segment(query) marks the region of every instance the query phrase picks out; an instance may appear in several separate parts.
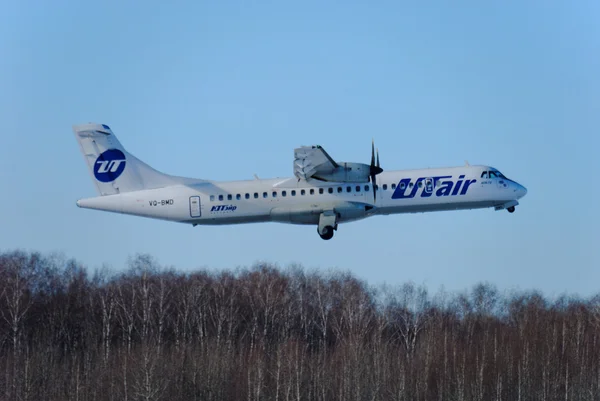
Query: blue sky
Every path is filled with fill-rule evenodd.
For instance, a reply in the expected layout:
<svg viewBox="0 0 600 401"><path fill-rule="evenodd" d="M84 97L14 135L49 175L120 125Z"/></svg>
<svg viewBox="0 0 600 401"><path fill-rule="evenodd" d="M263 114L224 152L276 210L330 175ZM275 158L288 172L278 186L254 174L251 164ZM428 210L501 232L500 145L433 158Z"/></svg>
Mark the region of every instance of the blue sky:
<svg viewBox="0 0 600 401"><path fill-rule="evenodd" d="M348 270L372 284L398 284L410 280L436 289L461 290L486 280L503 289L539 289L550 295L566 292L587 296L600 290L598 157L600 116L600 2L588 1L474 2L229 2L79 2L53 1L5 2L0 9L0 119L2 126L0 165L3 205L0 209L0 250L19 249L66 253L93 268L106 264L117 270L136 252L149 252L163 264L186 270L202 267L221 269L268 261L284 267L296 262L308 268ZM321 241L314 227L268 224L216 227L198 227L79 209L74 201L96 194L71 130L73 123L107 123L130 152L159 170L172 174L219 180L292 175L293 147L320 143L338 160L369 162L372 136L380 150L382 166L386 170L487 163L529 188L515 214L485 210L377 217L341 226L332 241Z"/></svg>

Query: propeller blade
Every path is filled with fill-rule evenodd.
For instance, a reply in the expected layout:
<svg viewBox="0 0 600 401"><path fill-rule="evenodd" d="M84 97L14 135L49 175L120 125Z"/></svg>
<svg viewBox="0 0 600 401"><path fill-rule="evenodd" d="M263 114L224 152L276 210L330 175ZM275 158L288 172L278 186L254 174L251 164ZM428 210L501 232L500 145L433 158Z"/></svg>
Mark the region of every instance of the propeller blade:
<svg viewBox="0 0 600 401"><path fill-rule="evenodd" d="M374 139L372 139L372 149L371 162L371 166L374 166L375 164L375 154Z"/></svg>
<svg viewBox="0 0 600 401"><path fill-rule="evenodd" d="M381 173L384 170L380 166L379 151L375 152L374 139L372 139L372 150L371 154L370 175L370 180L373 187L374 204L376 201L376 194L377 188L376 175Z"/></svg>
<svg viewBox="0 0 600 401"><path fill-rule="evenodd" d="M376 194L377 188L376 177L377 176L373 175L373 191L374 199L374 203L376 203Z"/></svg>
<svg viewBox="0 0 600 401"><path fill-rule="evenodd" d="M383 170L380 166L379 155L378 148L377 151L377 156L375 153L374 140L372 140L372 149L371 158L370 171L370 175L373 176L381 173Z"/></svg>

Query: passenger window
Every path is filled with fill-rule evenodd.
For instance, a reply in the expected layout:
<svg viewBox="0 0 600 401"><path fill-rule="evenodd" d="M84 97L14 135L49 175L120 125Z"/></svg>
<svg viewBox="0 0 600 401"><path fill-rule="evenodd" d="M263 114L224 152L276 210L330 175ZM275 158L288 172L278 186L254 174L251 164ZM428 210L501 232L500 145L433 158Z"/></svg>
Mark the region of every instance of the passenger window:
<svg viewBox="0 0 600 401"><path fill-rule="evenodd" d="M286 191L282 191L282 197L286 197L287 194Z"/></svg>
<svg viewBox="0 0 600 401"><path fill-rule="evenodd" d="M310 195L314 195L315 191L314 193L314 189L310 189Z"/></svg>
<svg viewBox="0 0 600 401"><path fill-rule="evenodd" d="M296 191L294 190L291 191L291 196L296 196Z"/></svg>
<svg viewBox="0 0 600 401"><path fill-rule="evenodd" d="M223 195L219 195L219 201L223 201L224 198Z"/></svg>
<svg viewBox="0 0 600 401"><path fill-rule="evenodd" d="M248 193L245 194L245 199L249 199L250 198L250 194Z"/></svg>
<svg viewBox="0 0 600 401"><path fill-rule="evenodd" d="M352 187L351 186L347 186L346 190L349 194L352 190Z"/></svg>
<svg viewBox="0 0 600 401"><path fill-rule="evenodd" d="M319 194L323 194L324 193L324 189L323 188L319 188Z"/></svg>
<svg viewBox="0 0 600 401"><path fill-rule="evenodd" d="M333 192L333 188L329 187L331 188L328 188L328 191L331 195Z"/></svg>
<svg viewBox="0 0 600 401"><path fill-rule="evenodd" d="M365 185L364 188L364 190L368 192L370 189L369 185Z"/></svg>
<svg viewBox="0 0 600 401"><path fill-rule="evenodd" d="M267 198L268 197L268 193L267 192L263 192L263 198Z"/></svg>
<svg viewBox="0 0 600 401"><path fill-rule="evenodd" d="M233 198L231 194L228 194L227 197L228 200L232 200L232 198Z"/></svg>
<svg viewBox="0 0 600 401"><path fill-rule="evenodd" d="M359 185L357 185L355 189L357 191L355 192L360 192L361 190L361 186Z"/></svg>
<svg viewBox="0 0 600 401"><path fill-rule="evenodd" d="M396 189L396 184L394 183L392 184L391 185L391 189Z"/></svg>
<svg viewBox="0 0 600 401"><path fill-rule="evenodd" d="M409 188L412 188L414 184L412 182L409 184Z"/></svg>
<svg viewBox="0 0 600 401"><path fill-rule="evenodd" d="M274 191L272 193L273 198L276 198L277 197L277 193L278 192Z"/></svg>
<svg viewBox="0 0 600 401"><path fill-rule="evenodd" d="M210 201L214 201L215 200L215 196L214 195L210 195Z"/></svg>
<svg viewBox="0 0 600 401"><path fill-rule="evenodd" d="M254 193L254 198L257 199L258 199L258 193Z"/></svg>
<svg viewBox="0 0 600 401"><path fill-rule="evenodd" d="M403 190L405 189L405 183L401 183L400 185L400 189Z"/></svg>
<svg viewBox="0 0 600 401"><path fill-rule="evenodd" d="M338 187L337 190L338 193L341 193L343 191L342 187Z"/></svg>
<svg viewBox="0 0 600 401"><path fill-rule="evenodd" d="M383 184L383 190L387 190L387 184Z"/></svg>
<svg viewBox="0 0 600 401"><path fill-rule="evenodd" d="M241 195L240 194L236 194L236 198L237 200L241 200Z"/></svg>
<svg viewBox="0 0 600 401"><path fill-rule="evenodd" d="M305 195L306 193L304 189L301 190L301 195Z"/></svg>

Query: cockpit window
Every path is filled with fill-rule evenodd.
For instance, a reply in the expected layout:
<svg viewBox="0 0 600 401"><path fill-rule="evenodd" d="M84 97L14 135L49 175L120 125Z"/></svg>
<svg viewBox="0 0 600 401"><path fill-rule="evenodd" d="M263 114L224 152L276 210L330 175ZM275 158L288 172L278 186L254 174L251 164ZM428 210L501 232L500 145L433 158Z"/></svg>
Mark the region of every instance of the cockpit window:
<svg viewBox="0 0 600 401"><path fill-rule="evenodd" d="M506 179L506 178L503 174L496 170L489 170L491 171L486 171L482 172L481 177L482 178L502 178Z"/></svg>

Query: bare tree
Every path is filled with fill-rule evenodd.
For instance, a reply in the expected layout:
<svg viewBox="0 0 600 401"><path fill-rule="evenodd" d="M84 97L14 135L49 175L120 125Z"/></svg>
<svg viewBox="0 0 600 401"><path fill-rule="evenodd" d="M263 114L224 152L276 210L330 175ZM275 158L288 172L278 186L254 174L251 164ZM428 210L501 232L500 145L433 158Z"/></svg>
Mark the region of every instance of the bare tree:
<svg viewBox="0 0 600 401"><path fill-rule="evenodd" d="M388 291L388 314L393 323L397 334L400 336L401 342L406 351L407 360L410 360L415 351L418 339L421 332L429 321L431 316L429 313L430 302L428 298L428 291L424 286L417 287L412 283L406 283L401 288L394 291Z"/></svg>
<svg viewBox="0 0 600 401"><path fill-rule="evenodd" d="M34 269L35 264L40 255L34 254L30 257L20 252L4 255L0 259L0 268L3 285L0 294L3 298L4 304L0 311L2 317L9 327L12 350L12 372L10 376L10 386L7 386L5 395L8 400L21 398L19 384L21 374L20 369L22 365L21 356L21 342L23 325L27 313L33 302L30 291L30 287L35 272Z"/></svg>

